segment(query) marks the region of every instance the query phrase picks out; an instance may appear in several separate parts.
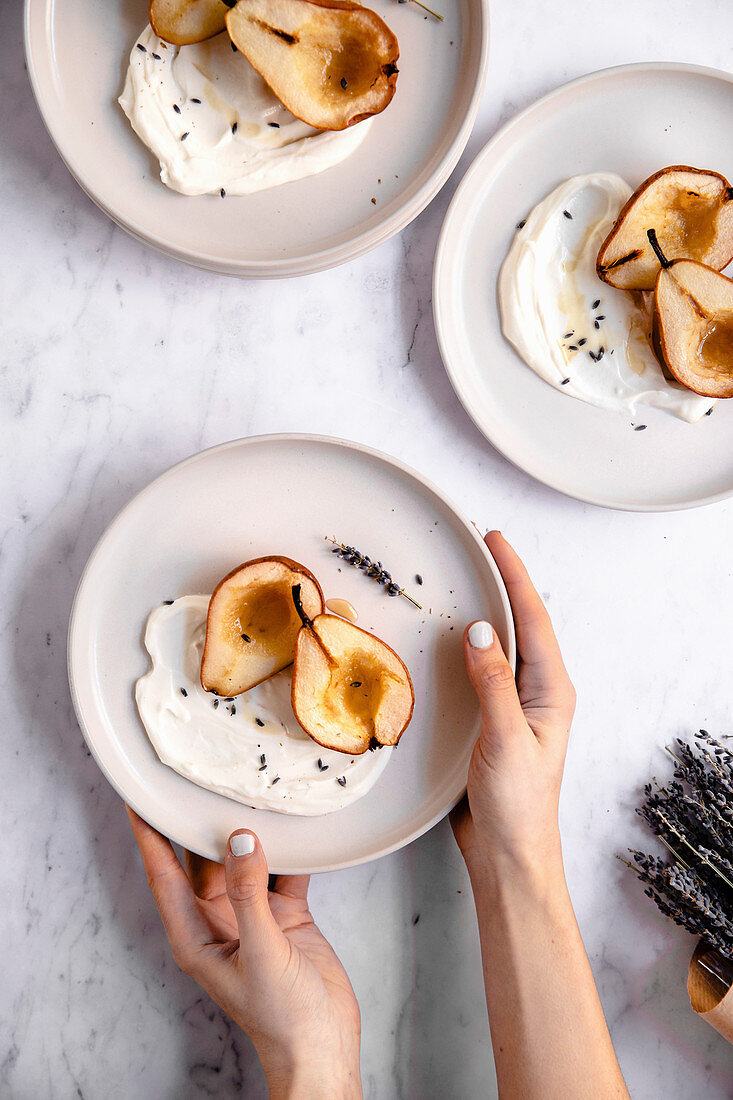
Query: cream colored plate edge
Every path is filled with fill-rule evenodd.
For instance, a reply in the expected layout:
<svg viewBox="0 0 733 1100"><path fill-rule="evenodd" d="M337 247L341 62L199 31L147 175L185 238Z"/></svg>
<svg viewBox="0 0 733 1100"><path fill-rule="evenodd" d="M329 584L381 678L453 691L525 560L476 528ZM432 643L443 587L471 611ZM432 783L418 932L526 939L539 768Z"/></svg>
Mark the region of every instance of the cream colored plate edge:
<svg viewBox="0 0 733 1100"><path fill-rule="evenodd" d="M510 606L501 578L478 532L441 491L407 465L368 447L326 437L288 434L236 440L194 455L166 471L137 494L110 524L90 556L78 586L70 618L68 641L69 682L76 715L89 748L111 785L142 816L175 841L210 858L221 858L228 831L242 825L254 828L262 838L273 873L323 872L368 861L394 851L428 831L459 801L465 788L465 771L479 720L476 700L462 669L461 630L470 617L487 613L491 602L494 623L514 665L515 641ZM161 571L184 569L177 579L151 582L158 599L177 594L176 584L206 585L224 562L241 553L231 550L232 532L206 533L207 556L193 549L191 565L182 565L174 524L180 518L193 543L197 537L195 520L210 503L215 515L223 514L212 493L181 491L205 473L234 462L239 484L247 483L247 468L282 451L282 463L293 458L288 448L298 448L332 497L333 473L362 482L362 473L377 470L405 497L404 515L390 521L390 511L370 499L360 511L337 503L345 524L353 530L363 513L367 531L377 522L414 533L420 543L390 548L389 566L407 587L408 559L414 568L416 545L428 559L434 545L419 526L442 514L443 531L433 564L447 554L462 585L454 634L447 635L436 615L417 642L413 608L388 599L356 570L345 567L338 575L339 592L356 602L364 616L360 624L378 630L389 625L387 637L410 663L416 690L416 716L387 768L370 793L347 809L317 818L299 818L250 809L193 785L157 761L133 707L132 686L147 665L140 637L151 599L148 580L155 568L155 540L173 540ZM143 559L128 573L125 541L148 506L158 507L165 500L159 532L144 518L152 540ZM455 714L471 714L471 721L456 732L426 706L427 688ZM334 829L345 848L338 859L309 857L307 837L326 850L333 847ZM390 844L371 844L370 829L393 830ZM326 554L315 563L330 589L329 565L339 563ZM441 652L444 684L434 687L432 663ZM117 571L130 581L125 593L109 593ZM425 757L424 737L433 737L435 764ZM433 597L432 582L427 576L420 594ZM454 768L445 790L444 764ZM437 788L442 801L427 813ZM402 793L412 785L415 806ZM113 645L112 657L100 653L105 644ZM416 645L425 646L426 658L418 658ZM465 684L456 693L458 668Z"/></svg>

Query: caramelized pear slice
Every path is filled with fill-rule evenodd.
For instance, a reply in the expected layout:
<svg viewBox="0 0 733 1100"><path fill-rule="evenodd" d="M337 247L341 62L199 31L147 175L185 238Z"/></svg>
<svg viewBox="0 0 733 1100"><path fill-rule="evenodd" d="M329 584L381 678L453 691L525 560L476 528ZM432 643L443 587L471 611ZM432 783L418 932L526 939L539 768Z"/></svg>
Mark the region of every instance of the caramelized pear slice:
<svg viewBox="0 0 733 1100"><path fill-rule="evenodd" d="M212 37L225 29L227 12L232 5L224 0L151 0L149 8L149 21L156 34L163 40L176 45L184 45L199 42Z"/></svg>
<svg viewBox="0 0 733 1100"><path fill-rule="evenodd" d="M703 396L719 398L733 398L733 280L696 261L678 260L661 267L655 289L655 344L665 366L683 386Z"/></svg>
<svg viewBox="0 0 733 1100"><path fill-rule="evenodd" d="M241 694L293 663L296 638L302 624L292 602L292 588L295 583L301 586L303 605L313 617L323 612L323 594L317 581L305 567L288 558L264 557L240 565L218 584L210 600L201 670L201 684L204 689L225 697Z"/></svg>
<svg viewBox="0 0 733 1100"><path fill-rule="evenodd" d="M231 40L269 85L276 96L293 115L312 126L324 130L342 130L385 109L395 93L399 47L396 37L376 13L348 0L240 0L225 17Z"/></svg>
<svg viewBox="0 0 733 1100"><path fill-rule="evenodd" d="M670 166L650 177L637 189L622 209L614 225L598 252L597 273L608 284L626 290L653 290L661 266L647 239L648 229L654 229L661 247L668 260L683 259L696 260L720 271L733 259L733 189L722 175L685 166Z"/></svg>
<svg viewBox="0 0 733 1100"><path fill-rule="evenodd" d="M320 614L312 618L305 611L299 586L293 586L293 604L298 608L303 625L296 642L292 689L292 706L297 721L311 738L324 747L352 755L362 754L371 747L396 745L411 719L414 703L414 691L407 668L394 651L382 640L336 615Z"/></svg>

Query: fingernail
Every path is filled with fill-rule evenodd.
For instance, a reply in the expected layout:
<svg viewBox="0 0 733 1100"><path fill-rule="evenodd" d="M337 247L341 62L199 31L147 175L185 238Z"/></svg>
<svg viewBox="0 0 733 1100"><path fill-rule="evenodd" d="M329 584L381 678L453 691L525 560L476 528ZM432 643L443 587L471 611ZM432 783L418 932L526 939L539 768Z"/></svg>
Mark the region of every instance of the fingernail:
<svg viewBox="0 0 733 1100"><path fill-rule="evenodd" d="M254 851L255 845L254 838L251 834L245 833L240 833L232 836L230 840L230 845L232 853L236 857L251 855Z"/></svg>
<svg viewBox="0 0 733 1100"><path fill-rule="evenodd" d="M490 624L485 621L479 621L472 624L469 629L468 636L470 645L474 648L483 650L489 648L493 641L493 630Z"/></svg>

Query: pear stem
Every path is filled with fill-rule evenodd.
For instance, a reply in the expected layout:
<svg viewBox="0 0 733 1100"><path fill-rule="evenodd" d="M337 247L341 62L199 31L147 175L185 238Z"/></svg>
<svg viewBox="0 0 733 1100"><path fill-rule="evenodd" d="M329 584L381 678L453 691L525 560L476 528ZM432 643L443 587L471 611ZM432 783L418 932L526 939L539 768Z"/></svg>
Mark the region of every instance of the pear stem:
<svg viewBox="0 0 733 1100"><path fill-rule="evenodd" d="M662 267L666 270L670 265L670 263L665 256L658 241L655 229L652 228L647 231L647 236L652 248L656 255Z"/></svg>
<svg viewBox="0 0 733 1100"><path fill-rule="evenodd" d="M291 591L294 605L305 629L310 630L314 640L323 653L328 663L332 666L337 666L338 662L333 656L327 648L319 634L314 628L314 621L308 617L303 607L301 595L301 584L292 585Z"/></svg>
<svg viewBox="0 0 733 1100"><path fill-rule="evenodd" d="M301 584L297 584L292 586L291 590L294 606L302 622L304 627L308 628L312 627L313 623L311 619L307 615L303 607L301 596Z"/></svg>

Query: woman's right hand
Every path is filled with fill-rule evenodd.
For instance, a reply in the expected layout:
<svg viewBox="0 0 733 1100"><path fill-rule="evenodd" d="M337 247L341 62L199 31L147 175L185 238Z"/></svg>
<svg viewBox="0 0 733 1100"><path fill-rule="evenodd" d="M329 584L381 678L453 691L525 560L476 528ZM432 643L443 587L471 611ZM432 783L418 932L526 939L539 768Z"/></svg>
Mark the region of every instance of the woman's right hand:
<svg viewBox="0 0 733 1100"><path fill-rule="evenodd" d="M575 705L575 693L565 668L547 611L519 558L498 531L488 533L485 540L506 585L516 628L518 654L516 679L495 633L487 622L475 622L465 630L464 643L468 674L480 700L481 730L471 758L467 783L467 796L452 813L451 824L472 878L518 869L557 868L560 862L558 801L568 736Z"/></svg>

